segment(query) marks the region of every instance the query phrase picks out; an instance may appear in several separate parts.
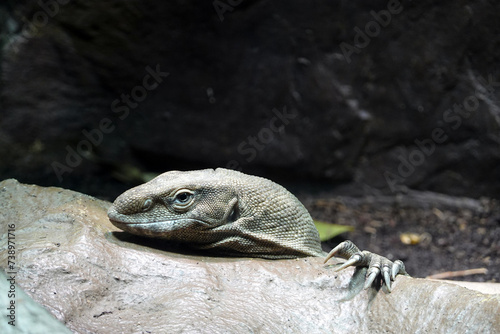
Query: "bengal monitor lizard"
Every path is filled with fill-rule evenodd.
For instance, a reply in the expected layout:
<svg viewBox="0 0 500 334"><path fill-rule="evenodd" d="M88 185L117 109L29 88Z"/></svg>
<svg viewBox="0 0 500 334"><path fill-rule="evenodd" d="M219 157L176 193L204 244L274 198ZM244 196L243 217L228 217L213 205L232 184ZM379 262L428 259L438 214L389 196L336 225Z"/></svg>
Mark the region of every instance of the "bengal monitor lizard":
<svg viewBox="0 0 500 334"><path fill-rule="evenodd" d="M335 270L343 269L349 266L367 267L364 289L370 287L377 277L381 277L391 292L391 281L399 274L407 275L402 261L392 262L386 258L368 251L361 251L350 241L343 241L328 254L322 251L318 232L309 213L296 197L283 187L265 178L245 174L237 171L219 168L190 171L172 171L162 174L150 181L125 192L116 199L108 212L109 220L118 228L133 234L181 242L198 249L209 249L223 255L245 257L256 257L270 259L285 259L312 256L325 257L325 263L335 255L348 260Z"/></svg>

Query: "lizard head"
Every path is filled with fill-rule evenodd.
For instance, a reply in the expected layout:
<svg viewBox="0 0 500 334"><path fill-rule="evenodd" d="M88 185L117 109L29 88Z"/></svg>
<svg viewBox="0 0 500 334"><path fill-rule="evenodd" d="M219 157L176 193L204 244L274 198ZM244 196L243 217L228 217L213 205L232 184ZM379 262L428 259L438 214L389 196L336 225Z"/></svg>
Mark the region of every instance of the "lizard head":
<svg viewBox="0 0 500 334"><path fill-rule="evenodd" d="M184 243L192 248L212 250L220 254L239 256L246 255L270 258L290 258L296 256L315 256L322 254L318 233L308 212L295 196L279 185L264 178L244 174L236 171L220 168L185 172L175 171L167 172L144 184L126 191L118 197L108 211L108 217L115 226L129 233Z"/></svg>
<svg viewBox="0 0 500 334"><path fill-rule="evenodd" d="M179 241L198 241L204 233L235 219L238 214L237 197L233 188L225 186L215 175L212 169L185 172L173 171L162 174L150 181L125 192L116 199L108 211L108 216L111 222L120 229L134 234Z"/></svg>

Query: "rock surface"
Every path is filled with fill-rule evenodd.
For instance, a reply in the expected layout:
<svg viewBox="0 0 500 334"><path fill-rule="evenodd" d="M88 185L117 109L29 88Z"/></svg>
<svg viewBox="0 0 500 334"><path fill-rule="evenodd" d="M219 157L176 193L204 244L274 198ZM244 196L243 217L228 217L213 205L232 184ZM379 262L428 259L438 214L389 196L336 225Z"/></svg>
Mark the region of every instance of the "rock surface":
<svg viewBox="0 0 500 334"><path fill-rule="evenodd" d="M186 1L147 1L106 2L95 0L6 1L10 8L0 7L2 42L1 58L0 153L0 178L12 177L39 184L57 184L77 190L96 182L93 194L99 193L109 167L130 164L149 170L162 171L181 168L220 167L241 168L252 174L286 173L291 178L318 178L395 192L410 188L471 197L498 197L500 173L500 75L498 71L500 2L490 1L379 1L337 2L318 0L305 5L302 1ZM224 4L224 10L215 8L214 3Z"/></svg>
<svg viewBox="0 0 500 334"><path fill-rule="evenodd" d="M343 301L354 270L347 270L337 274L322 265L321 257L279 261L210 257L190 253L178 246L134 237L118 231L107 219L106 212L109 203L60 188L45 188L21 184L11 179L0 182L0 203L2 203L0 265L5 271L7 224L15 224L17 282L33 299L41 304L75 333L135 333L139 332L192 333L234 332L243 333L277 332L292 333L383 333L387 332L420 333L494 333L500 331L500 294L487 295L450 284L427 280L399 277L389 295L382 290L363 291L350 300Z"/></svg>
<svg viewBox="0 0 500 334"><path fill-rule="evenodd" d="M5 334L71 334L71 331L60 322L55 319L54 315L51 314L39 304L30 297L18 286L12 288L10 281L6 280L11 277L6 275L0 270L0 290L3 292L0 295L0 304L2 307L2 320L0 323L0 333ZM13 308L14 312L11 319L10 309L6 313L5 306L10 305L12 300L16 301ZM10 298L11 291L15 294L15 298ZM9 293L3 293L9 290Z"/></svg>

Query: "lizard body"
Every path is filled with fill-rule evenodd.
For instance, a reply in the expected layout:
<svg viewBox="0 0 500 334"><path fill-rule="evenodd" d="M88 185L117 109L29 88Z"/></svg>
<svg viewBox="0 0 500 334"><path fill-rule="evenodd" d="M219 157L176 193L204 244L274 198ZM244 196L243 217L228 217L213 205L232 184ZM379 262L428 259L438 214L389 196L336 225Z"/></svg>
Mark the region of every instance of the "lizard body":
<svg viewBox="0 0 500 334"><path fill-rule="evenodd" d="M178 171L167 172L146 183L125 192L117 198L108 211L109 220L116 226L129 233L185 243L194 248L212 250L224 255L281 259L311 256L327 256L325 262L335 254L348 260L339 270L351 265L368 267L366 287L371 285L375 278L381 274L390 291L390 281L398 274L406 274L403 263L399 260L393 263L384 257L366 251L360 252L358 248L349 241L342 243L333 250L328 255L322 251L318 232L309 213L299 200L283 187L265 178L249 175L236 171L219 168L184 172Z"/></svg>

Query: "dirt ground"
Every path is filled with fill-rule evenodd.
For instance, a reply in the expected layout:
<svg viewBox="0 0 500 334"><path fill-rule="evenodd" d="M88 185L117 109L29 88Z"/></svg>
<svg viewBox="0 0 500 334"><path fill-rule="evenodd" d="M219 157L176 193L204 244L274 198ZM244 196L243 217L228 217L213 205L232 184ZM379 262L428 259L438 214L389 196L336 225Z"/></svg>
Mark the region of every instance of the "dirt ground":
<svg viewBox="0 0 500 334"><path fill-rule="evenodd" d="M405 195L386 197L366 197L362 198L317 196L313 197L300 197L315 219L339 224L355 226L355 231L346 233L324 243L325 250L329 250L345 239L350 239L361 249L369 250L386 256L392 260L400 259L404 261L409 274L414 277L423 277L439 274L445 276L439 278L483 282L500 282L500 204L498 200L484 198L477 200L452 197L428 192L414 192Z"/></svg>

